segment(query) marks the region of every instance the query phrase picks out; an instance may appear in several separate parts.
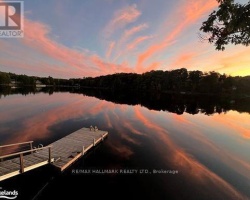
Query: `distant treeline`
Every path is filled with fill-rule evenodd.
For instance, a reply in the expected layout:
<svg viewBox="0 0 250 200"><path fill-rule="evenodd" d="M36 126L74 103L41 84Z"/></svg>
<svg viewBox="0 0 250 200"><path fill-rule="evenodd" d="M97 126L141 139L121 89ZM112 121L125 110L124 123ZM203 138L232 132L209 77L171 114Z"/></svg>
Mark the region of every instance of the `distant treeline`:
<svg viewBox="0 0 250 200"><path fill-rule="evenodd" d="M23 75L19 75L12 73L0 72L0 85L9 85L28 86L44 85L49 86L74 86L75 82L79 82L81 80L79 79L62 79L50 77L40 77Z"/></svg>
<svg viewBox="0 0 250 200"><path fill-rule="evenodd" d="M128 90L139 91L162 92L192 93L239 93L243 94L250 93L250 76L242 77L239 76L235 77L229 76L215 72L204 73L201 71L188 71L184 68L168 71L152 71L141 74L131 73L120 73L92 78L91 77L79 79L57 79L50 77L43 78L39 77L20 75L9 73L0 72L0 84L10 84L14 81L21 85L32 85L41 84L53 86L79 86L87 88L96 88L117 90L121 91Z"/></svg>
<svg viewBox="0 0 250 200"><path fill-rule="evenodd" d="M92 88L102 88L118 90L124 90L151 91L163 92L202 93L250 93L250 76L242 77L233 77L222 74L215 72L204 73L201 71L188 71L184 68L168 71L152 71L141 74L129 73L121 73L110 75L102 76L94 78L86 78L81 80L80 83L81 86Z"/></svg>

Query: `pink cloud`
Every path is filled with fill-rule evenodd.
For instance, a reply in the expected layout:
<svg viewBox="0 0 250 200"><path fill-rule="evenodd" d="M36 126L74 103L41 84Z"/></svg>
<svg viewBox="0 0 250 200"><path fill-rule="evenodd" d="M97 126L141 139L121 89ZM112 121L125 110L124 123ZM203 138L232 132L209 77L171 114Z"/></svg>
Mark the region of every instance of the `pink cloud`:
<svg viewBox="0 0 250 200"><path fill-rule="evenodd" d="M160 62L153 62L153 63L146 67L144 70L138 72L141 73L154 70L158 69L159 67L162 63Z"/></svg>
<svg viewBox="0 0 250 200"><path fill-rule="evenodd" d="M181 17L177 18L177 21L179 21L173 30L168 34L166 36L163 40L150 46L143 52L139 54L136 67L140 72L144 62L156 53L161 51L172 44L182 33L184 29L191 25L197 20L202 17L204 13L206 13L216 6L217 5L216 1L198 1L190 0L192 1L185 2L183 6L176 11L176 13L181 13Z"/></svg>
<svg viewBox="0 0 250 200"><path fill-rule="evenodd" d="M51 39L48 35L50 32L50 28L44 24L39 22L35 22L24 18L25 34L24 38L18 40L17 45L13 45L12 41L4 41L6 48L1 48L0 51L11 56L12 60L8 57L4 57L1 59L1 63L7 66L11 66L15 68L21 68L25 69L30 72L39 72L42 70L49 75L54 72L62 71L63 77L80 77L84 76L89 75L93 76L98 74L98 71L93 70L94 67L92 62L88 55L86 55L78 50L69 48ZM38 60L33 58L37 56ZM61 72L57 75L61 76ZM31 51L33 56L30 55ZM53 63L50 62L54 59ZM39 63L35 63L39 61Z"/></svg>
<svg viewBox="0 0 250 200"><path fill-rule="evenodd" d="M117 53L114 58L113 61L114 62L119 58L127 53L127 48L123 45L126 45L127 40L131 39L129 38L131 37L137 33L144 30L144 29L148 28L148 25L145 23L138 25L131 28L127 30L126 29L117 43L117 45L116 49ZM125 48L125 50L123 49Z"/></svg>
<svg viewBox="0 0 250 200"><path fill-rule="evenodd" d="M198 54L196 54L193 52L186 52L179 54L175 59L173 63L171 63L172 68L173 67L177 67L179 68L183 67L188 68L187 63L193 59L193 57L197 55Z"/></svg>
<svg viewBox="0 0 250 200"><path fill-rule="evenodd" d="M71 49L58 43L54 41L48 37L48 33L50 32L50 28L42 23L31 21L27 19L26 18L24 22L25 30L25 36L22 41L24 44L41 52L46 54L46 55L69 65L72 67L74 67L80 71L83 72L84 67L87 67L87 65L84 65L84 61L87 60L87 59L84 54L74 49Z"/></svg>
<svg viewBox="0 0 250 200"><path fill-rule="evenodd" d="M96 66L99 68L99 75L105 75L110 73L123 72L130 72L134 70L132 69L128 66L124 64L116 64L104 62L102 59L95 55L91 57L91 59L95 65Z"/></svg>
<svg viewBox="0 0 250 200"><path fill-rule="evenodd" d="M106 62L93 53L86 53L85 51L81 51L77 49L71 48L59 43L52 39L50 27L40 22L33 21L26 18L24 19L25 37L18 40L18 45L14 45L9 41L0 42L8 48L1 48L0 51L6 54L11 55L12 59L10 61L9 57L5 57L1 58L1 64L12 67L19 71L20 68L25 70L29 74L45 74L68 78L88 76L95 76L119 72L131 72L132 70L125 64L115 64ZM111 21L109 27L114 28L119 24L123 26L136 20L140 14L136 7L135 3L134 5L126 7L116 12L113 19ZM110 57L115 46L115 42L111 42L105 56ZM126 33L129 35L136 30ZM32 52L33 56L29 56L30 52ZM37 56L38 60L33 58ZM23 47L25 48L18 48Z"/></svg>
<svg viewBox="0 0 250 200"><path fill-rule="evenodd" d="M36 74L42 72L42 74L52 75L56 77L63 77L68 78L88 76L95 76L119 72L130 72L131 70L127 65L110 63L105 62L100 58L96 55L87 53L84 51L79 51L79 50L67 47L59 43L52 39L49 35L50 31L49 27L42 23L29 20L25 18L24 22L25 30L25 37L18 40L18 46L14 45L9 41L0 42L7 48L1 48L0 51L11 56L12 60L7 57L1 57L1 65L11 66L17 69L21 68L28 72L32 74ZM108 53L106 54L111 55L114 44L112 44ZM30 52L31 52L40 59L34 59L34 56L30 56ZM53 63L50 62L53 60Z"/></svg>
<svg viewBox="0 0 250 200"><path fill-rule="evenodd" d="M153 36L141 36L137 38L129 44L127 46L128 51L129 50L133 50L134 49L141 43L146 40L153 38Z"/></svg>
<svg viewBox="0 0 250 200"><path fill-rule="evenodd" d="M108 59L110 58L110 54L111 55L116 43L114 42L116 41L111 41L113 42L110 42L108 49L106 53L107 60Z"/></svg>
<svg viewBox="0 0 250 200"><path fill-rule="evenodd" d="M122 44L120 41L119 43L116 49L117 49L116 52L118 52L116 56L114 57L113 62L117 61L120 57L123 57L132 53L133 53L133 50L135 50L137 46L144 42L145 41L150 39L154 37L155 36L139 36L139 37L135 39L130 43L126 44ZM119 46L119 50L118 48Z"/></svg>
<svg viewBox="0 0 250 200"><path fill-rule="evenodd" d="M143 24L141 24L137 26L135 26L130 29L125 31L121 40L123 41L127 39L133 35L141 31L146 29L147 27L148 29L148 25L145 23Z"/></svg>
<svg viewBox="0 0 250 200"><path fill-rule="evenodd" d="M137 8L136 4L133 4L133 5L125 7L115 12L115 13L113 17L109 23L107 25L104 30L104 34L105 32L106 36L108 36L112 35L116 30L124 27L128 24L133 22L137 20L137 19L141 14L141 13Z"/></svg>

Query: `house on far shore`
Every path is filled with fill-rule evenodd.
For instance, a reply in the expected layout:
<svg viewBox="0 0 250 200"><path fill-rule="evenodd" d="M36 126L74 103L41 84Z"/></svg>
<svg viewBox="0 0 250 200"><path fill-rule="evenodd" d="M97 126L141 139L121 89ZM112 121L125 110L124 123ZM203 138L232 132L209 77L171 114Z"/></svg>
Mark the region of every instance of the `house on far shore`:
<svg viewBox="0 0 250 200"><path fill-rule="evenodd" d="M20 84L22 84L14 79L11 79L11 81L9 85L12 86L16 86Z"/></svg>
<svg viewBox="0 0 250 200"><path fill-rule="evenodd" d="M238 87L234 86L232 88L233 91L237 90L237 88Z"/></svg>
<svg viewBox="0 0 250 200"><path fill-rule="evenodd" d="M45 87L47 86L43 84L40 80L36 80L35 85L36 83L36 87Z"/></svg>
<svg viewBox="0 0 250 200"><path fill-rule="evenodd" d="M13 79L11 79L10 85L15 85L16 83L17 82Z"/></svg>

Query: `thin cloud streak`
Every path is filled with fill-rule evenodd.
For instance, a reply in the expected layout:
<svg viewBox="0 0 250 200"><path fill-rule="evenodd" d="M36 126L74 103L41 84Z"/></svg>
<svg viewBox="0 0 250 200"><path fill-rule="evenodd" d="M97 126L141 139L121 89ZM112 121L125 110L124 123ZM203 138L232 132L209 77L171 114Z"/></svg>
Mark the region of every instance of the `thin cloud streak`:
<svg viewBox="0 0 250 200"><path fill-rule="evenodd" d="M129 44L127 46L128 51L129 50L133 50L134 49L141 43L146 40L153 38L155 36L141 36L137 38Z"/></svg>
<svg viewBox="0 0 250 200"><path fill-rule="evenodd" d="M127 50L126 46L128 45L127 42L131 37L140 32L148 28L149 26L145 23L138 25L124 31L121 37L118 41L116 47L116 52L117 52L113 60L113 62L115 62L122 56L126 55L127 51ZM125 47L125 51L124 49Z"/></svg>
<svg viewBox="0 0 250 200"><path fill-rule="evenodd" d="M116 41L111 41L113 42L110 42L108 49L106 53L106 58L109 60L110 57L114 48L116 43L114 42Z"/></svg>
<svg viewBox="0 0 250 200"><path fill-rule="evenodd" d="M146 23L142 24L141 24L137 26L135 26L130 29L125 31L122 37L121 41L123 42L127 40L129 38L135 34L144 30L149 27Z"/></svg>
<svg viewBox="0 0 250 200"><path fill-rule="evenodd" d="M128 24L133 22L137 20L137 19L141 14L141 12L137 9L137 5L135 4L133 4L133 5L125 7L115 12L114 16L106 26L104 30L104 35L105 33L106 37L110 37L117 29L120 29L124 27Z"/></svg>

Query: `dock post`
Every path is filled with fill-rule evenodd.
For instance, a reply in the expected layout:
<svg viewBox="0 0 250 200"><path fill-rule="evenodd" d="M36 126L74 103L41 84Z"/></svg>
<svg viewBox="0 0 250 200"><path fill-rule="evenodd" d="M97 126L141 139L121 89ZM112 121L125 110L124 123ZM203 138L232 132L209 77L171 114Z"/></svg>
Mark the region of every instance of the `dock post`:
<svg viewBox="0 0 250 200"><path fill-rule="evenodd" d="M103 142L104 138L104 134L103 133L101 139Z"/></svg>
<svg viewBox="0 0 250 200"><path fill-rule="evenodd" d="M2 148L0 148L0 156L2 156ZM3 160L3 158L1 158L0 161L1 163Z"/></svg>
<svg viewBox="0 0 250 200"><path fill-rule="evenodd" d="M30 142L30 150L34 149L33 148L32 142ZM34 151L30 152L33 153L33 152Z"/></svg>
<svg viewBox="0 0 250 200"><path fill-rule="evenodd" d="M23 154L20 154L20 173L24 173L24 165L23 158Z"/></svg>
<svg viewBox="0 0 250 200"><path fill-rule="evenodd" d="M82 150L82 155L86 154L85 153L85 147L83 145Z"/></svg>
<svg viewBox="0 0 250 200"><path fill-rule="evenodd" d="M49 147L49 163L51 163L51 147Z"/></svg>
<svg viewBox="0 0 250 200"><path fill-rule="evenodd" d="M95 138L93 138L93 146L95 146Z"/></svg>

